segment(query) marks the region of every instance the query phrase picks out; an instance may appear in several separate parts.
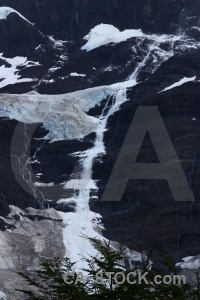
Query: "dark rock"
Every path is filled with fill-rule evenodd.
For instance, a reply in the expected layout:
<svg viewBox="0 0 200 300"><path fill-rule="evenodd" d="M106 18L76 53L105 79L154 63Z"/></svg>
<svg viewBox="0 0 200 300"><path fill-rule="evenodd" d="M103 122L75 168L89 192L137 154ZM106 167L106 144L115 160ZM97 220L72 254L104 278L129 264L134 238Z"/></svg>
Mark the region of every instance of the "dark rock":
<svg viewBox="0 0 200 300"><path fill-rule="evenodd" d="M18 183L16 179L11 166L10 151L12 137L17 121L3 120L1 118L0 122L1 126L0 127L0 143L1 147L0 158L0 183L1 187L0 196L0 214L3 216L7 216L10 210L8 205L13 205L18 207L22 209L29 207L40 208L40 202L35 199L30 195L23 190L23 189ZM34 137L41 137L42 131L41 133L39 128Z"/></svg>
<svg viewBox="0 0 200 300"><path fill-rule="evenodd" d="M65 0L52 0L50 4L48 0L36 1L38 0L21 0L17 1L9 0L0 0L0 6L9 6L15 9L24 15L29 20L34 23L46 34L52 35L68 40L78 40L84 36L94 26L101 23L112 24L120 29L139 28L147 32L161 33L165 32L170 33L180 29L185 29L194 26L198 26L198 21L200 17L199 0L190 1L192 0L179 1L169 0L170 1L158 0L128 0L125 2L122 0L96 0L94 5L93 0L67 0L67 4Z"/></svg>
<svg viewBox="0 0 200 300"><path fill-rule="evenodd" d="M79 151L84 151L90 149L93 145L95 134L91 134L80 140L60 141L48 144L41 149L37 154L36 159L38 159L40 163L40 170L37 170L43 174L41 177L42 182L47 182L45 183L53 182L57 184L67 181L75 168L76 165L79 160L79 156L73 156L72 154ZM77 166L77 172L80 171L80 167Z"/></svg>
<svg viewBox="0 0 200 300"><path fill-rule="evenodd" d="M191 55L183 54L170 59L161 66L150 79L128 90L128 96L130 100L121 106L121 110L109 118L108 129L105 135L106 154L103 158L103 163L96 162L94 168L94 179L101 179L99 183L100 192L99 193L100 199L112 170L132 119L138 106L154 105L159 108L173 144L180 160L187 178L192 174L192 186L196 200L192 206L192 220L189 216L190 214L191 202L178 203L174 201L167 182L160 180L130 180L121 202L93 202L92 209L96 206L96 210L102 214L105 227L105 237L119 242L123 240L129 247L139 251L148 250L160 251L172 255L177 259L191 255L199 254L199 235L200 191L198 182L200 174L200 128L200 100L200 82L189 82L181 86L162 93L157 93L185 76L199 75L200 56L198 51L193 51ZM139 157L139 162L156 162L150 136L146 135ZM196 121L191 119L196 117Z"/></svg>
<svg viewBox="0 0 200 300"><path fill-rule="evenodd" d="M190 28L189 30L187 30L185 34L190 37L194 38L195 40L200 41L200 28L198 27L194 27Z"/></svg>
<svg viewBox="0 0 200 300"><path fill-rule="evenodd" d="M74 211L74 203L67 205L62 205L54 203L57 200L69 196L68 191L65 191L60 183L67 181L72 173L76 171L78 177L81 170L79 166L75 166L80 158L71 156L72 153L89 149L93 144L94 134L87 135L83 140L63 141L57 142L50 144L39 139L45 136L47 132L39 125L37 129L34 133L31 143L31 156L34 156L37 151L37 154L33 160L39 159L40 164L33 164L32 166L34 174L40 173L44 174L40 178L41 182L46 183L54 182L55 186L46 188L42 187L38 187L38 193L42 192L48 201L43 203L44 207L53 207L60 211ZM27 193L19 184L16 179L16 171L14 175L11 165L10 150L12 137L17 121L1 120L0 133L0 142L1 146L0 159L0 183L1 187L0 194L0 215L5 217L10 213L9 205L13 205L23 209L28 207L41 208L42 204L43 198L34 198L32 194ZM31 125L27 125L27 133L31 129ZM43 145L41 151L37 150Z"/></svg>
<svg viewBox="0 0 200 300"><path fill-rule="evenodd" d="M35 220L39 221L46 220L53 220L55 223L55 221L58 222L62 222L62 220L61 219L55 220L57 219L52 219L47 217L36 215L27 215L25 216L31 220L31 221L35 221Z"/></svg>
<svg viewBox="0 0 200 300"><path fill-rule="evenodd" d="M11 230L15 229L15 226L13 225L11 225L7 223L1 218L0 219L0 230L3 231L10 229Z"/></svg>
<svg viewBox="0 0 200 300"><path fill-rule="evenodd" d="M135 55L132 48L136 40L134 38L118 44L111 44L97 48L88 52L78 49L69 54L68 61L59 69L52 74L49 79L54 79L55 83L47 84L42 82L38 85L37 89L39 93L44 94L44 93L51 94L59 93L60 94L97 86L113 84L114 83L123 81L131 74L137 63L140 58ZM71 76L70 73L77 73L85 76Z"/></svg>
<svg viewBox="0 0 200 300"><path fill-rule="evenodd" d="M0 191L0 215L4 217L5 217L9 214L10 210L9 207L8 202L7 202L10 196L10 195L5 192L5 195L3 191Z"/></svg>
<svg viewBox="0 0 200 300"><path fill-rule="evenodd" d="M58 211L65 212L65 213L70 212L74 212L74 214L76 210L75 207L76 206L75 203L71 202L73 203L69 203L65 204L67 203L60 204L55 202L56 203L53 203L52 207Z"/></svg>
<svg viewBox="0 0 200 300"><path fill-rule="evenodd" d="M28 22L16 13L10 13L6 19L0 20L0 52L3 52L7 57L22 56L28 57L31 61L31 59L35 60L35 59L39 60L39 53L34 49L40 45L40 44L45 45L46 56L52 52L52 46L50 40L44 35L32 24Z"/></svg>

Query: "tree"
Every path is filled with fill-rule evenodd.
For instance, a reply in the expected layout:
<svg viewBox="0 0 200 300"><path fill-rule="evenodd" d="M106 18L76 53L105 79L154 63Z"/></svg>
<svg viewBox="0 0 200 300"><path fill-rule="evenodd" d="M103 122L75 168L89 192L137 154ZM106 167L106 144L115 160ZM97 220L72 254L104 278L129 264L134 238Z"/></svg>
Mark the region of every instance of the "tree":
<svg viewBox="0 0 200 300"><path fill-rule="evenodd" d="M34 288L31 290L26 290L16 289L19 291L27 295L29 300L59 300L57 299L66 300L77 300L75 299L86 300L87 293L85 289L85 285L79 282L75 285L75 279L76 275L69 275L69 279L73 281L74 284L66 284L63 279L64 275L69 272L73 272L73 265L68 258L62 258L56 257L52 260L48 259L42 259L39 264L40 266L39 270L35 271L35 274L31 275L26 274L19 272L19 275L23 277L30 287Z"/></svg>
<svg viewBox="0 0 200 300"><path fill-rule="evenodd" d="M161 269L153 269L149 270L149 263L150 257L148 257L143 265L139 268L134 267L128 271L118 263L126 258L125 252L126 248L122 244L118 250L113 248L110 242L100 240L93 238L88 238L93 244L98 251L99 256L95 257L84 258L87 262L88 268L82 270L83 274L87 274L87 277L80 277L80 273L74 272L74 264L67 258L42 259L40 263L40 269L31 275L29 274L19 273L26 281L29 286L34 288L31 290L18 290L27 295L27 300L83 300L87 299L96 300L100 299L127 300L131 299L148 300L200 300L200 279L199 272L197 272L197 284L194 288L189 284L185 284L182 282L178 284L171 283L169 284L164 281L165 275ZM161 262L168 270L168 279L173 276L179 276L179 272L171 258L162 256ZM155 282L155 277L159 275L160 283Z"/></svg>

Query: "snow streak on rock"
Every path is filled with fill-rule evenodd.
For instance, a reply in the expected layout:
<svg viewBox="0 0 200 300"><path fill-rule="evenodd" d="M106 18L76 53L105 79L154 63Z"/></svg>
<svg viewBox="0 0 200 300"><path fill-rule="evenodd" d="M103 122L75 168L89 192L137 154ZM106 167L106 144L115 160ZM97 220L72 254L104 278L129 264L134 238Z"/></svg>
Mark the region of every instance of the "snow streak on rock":
<svg viewBox="0 0 200 300"><path fill-rule="evenodd" d="M161 91L160 93L166 91L167 91L176 87L178 87L188 82L192 82L195 81L196 77L196 76L189 78L185 77L179 81L168 87Z"/></svg>
<svg viewBox="0 0 200 300"><path fill-rule="evenodd" d="M7 298L5 294L5 292L4 294L1 290L0 293L0 299L3 300L7 300Z"/></svg>
<svg viewBox="0 0 200 300"><path fill-rule="evenodd" d="M173 55L173 40L171 43L171 51L166 51L159 48L160 44L165 38L162 37L155 42L153 39L141 63L139 63L135 70L124 83L112 85L112 88L116 88L116 92L110 95L113 100L111 106L109 104L111 99L109 98L98 121L98 125L96 131L96 139L93 148L84 153L82 161L82 170L81 180L76 180L72 179L65 184L65 189L70 189L79 190L79 196L67 199L66 202L73 201L76 203L76 213L66 214L62 215L67 225L64 231L64 237L66 237L65 243L68 253L74 262L79 262L75 265L79 268L83 268L87 266L81 258L82 256L91 255L98 255L88 240L83 239L80 235L85 235L95 237L102 239L100 232L102 227L101 222L101 216L90 211L89 204L90 194L91 190L97 190L96 182L92 178L92 168L94 159L105 153L105 149L103 139L107 124L108 118L121 108L119 106L127 100L126 95L126 89L137 84L140 73L149 65L149 61L151 61L151 69L153 73L161 63ZM137 259L141 259L141 254L132 251L132 255ZM62 199L62 203L66 200ZM156 50L157 55L154 54Z"/></svg>
<svg viewBox="0 0 200 300"><path fill-rule="evenodd" d="M7 18L9 14L14 13L18 14L20 17L29 23L33 25L30 21L29 21L23 16L18 12L15 10L9 7L0 7L0 20L5 19Z"/></svg>
<svg viewBox="0 0 200 300"><path fill-rule="evenodd" d="M177 263L176 266L182 268L180 269L185 269L198 270L200 267L200 255L196 256L190 256L182 259L183 261L184 262Z"/></svg>

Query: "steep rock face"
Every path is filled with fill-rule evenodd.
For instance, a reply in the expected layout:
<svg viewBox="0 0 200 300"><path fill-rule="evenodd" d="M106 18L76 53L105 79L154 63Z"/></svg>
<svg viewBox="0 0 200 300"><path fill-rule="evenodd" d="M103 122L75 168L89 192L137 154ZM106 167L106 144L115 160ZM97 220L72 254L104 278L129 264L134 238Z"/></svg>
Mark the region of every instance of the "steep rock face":
<svg viewBox="0 0 200 300"><path fill-rule="evenodd" d="M0 51L7 54L11 57L18 55L24 56L28 56L33 50L42 43L43 45L47 40L44 35L37 30L34 25L28 22L15 12L11 12L5 19L0 19Z"/></svg>
<svg viewBox="0 0 200 300"><path fill-rule="evenodd" d="M37 25L26 20L17 13L11 12L6 19L0 19L0 51L4 54L0 59L1 66L6 67L5 71L9 71L13 64L6 58L20 56L28 59L23 64L18 64L8 77L8 84L0 83L0 91L3 93L23 93L35 90L43 94L59 94L101 85L107 85L126 80L138 63L142 58L143 52L148 46L148 41L138 42L138 38L132 38L126 41L116 44L111 43L88 52L79 49L85 42L80 34L78 38L72 37L77 41L69 42L55 40L45 35L37 28L40 23L38 18ZM186 11L190 16L195 7L196 18L184 16L182 19L189 24L183 24L180 17L177 21L178 26L183 29L189 28L185 33L194 39L199 40L199 32L198 27L190 27L198 23L198 10L195 3L191 4L187 2L179 3L173 1L162 6L169 5L165 9L171 13L177 10ZM101 21L97 17L95 23L85 16L87 12L91 18L95 17L95 14L101 13L101 9L98 9L96 13L89 10L94 9L94 5L89 5L86 0L83 5L87 5L83 9L78 1L76 4L78 9L79 5L81 11L80 16L88 22L80 28L88 28L84 34ZM30 2L30 5L20 7L14 2L9 4L16 8L31 20L30 10L33 13L32 5L36 2ZM140 25L131 23L124 27L118 22L108 18L106 22L112 22L122 29L136 27ZM162 13L162 8L154 3L148 2L152 7L152 14L159 10L159 16L163 18ZM9 77L12 77L13 73L23 80L23 85L19 82L9 82ZM40 18L45 18L49 12L49 7L44 3L46 10ZM161 23L154 16L150 15L151 22L155 23L156 25ZM166 22L170 27L174 23L172 15ZM122 4L110 3L112 9L116 9ZM136 13L137 17L143 11L139 4ZM174 30L163 29L161 32L173 32ZM147 31L160 32L157 28ZM163 47L167 49L168 45L163 42ZM67 8L63 3L62 12ZM25 10L29 6L29 15ZM146 23L148 18L144 17L143 19ZM131 11L131 5L135 4L131 2L129 9ZM128 17L128 11L123 12ZM106 4L102 4L104 8L106 8ZM65 27L70 28L69 23ZM150 23L147 28L151 28ZM148 73L143 76L148 77ZM64 28L63 24L59 25ZM54 29L58 28L54 25ZM145 26L141 26L145 30Z"/></svg>
<svg viewBox="0 0 200 300"><path fill-rule="evenodd" d="M0 69L1 79L0 86L1 92L5 92L20 93L32 91L37 84L48 75L49 71L51 73L50 69L57 64L62 64L63 60L60 56L65 54L67 50L63 44L57 46L54 40L44 35L35 25L31 23L16 11L13 11L8 8L1 8L0 14L7 17L0 17L0 53L2 53L0 59ZM6 14L9 9L11 12ZM23 82L23 85L19 82Z"/></svg>
<svg viewBox="0 0 200 300"><path fill-rule="evenodd" d="M125 80L132 72L136 65L136 60L140 60L140 54L136 56L132 48L136 41L134 38L118 44L111 44L97 48L91 51L87 52L80 49L73 49L73 51L69 52L68 61L48 77L49 83L43 82L39 84L37 89L40 94L51 94L72 92L76 90L80 90L97 86L108 85ZM51 83L51 78L54 81ZM124 59L126 56L126 63Z"/></svg>
<svg viewBox="0 0 200 300"><path fill-rule="evenodd" d="M73 40L81 37L97 24L104 23L112 24L121 29L130 28L140 28L148 32L173 32L180 29L180 25L184 29L189 26L198 26L200 15L199 5L197 0L191 2L190 0L182 1L177 1L171 0L167 1L161 0L128 0L125 2L122 0L99 0L95 1L95 6L93 0L71 0L67 1L63 0L53 0L50 4L48 0L37 1L35 0L21 0L17 1L11 0L0 0L0 6L9 6L19 11L32 22L36 23L43 32L47 34L52 34L69 40Z"/></svg>
<svg viewBox="0 0 200 300"><path fill-rule="evenodd" d="M5 217L10 213L9 205L13 205L24 209L28 207L35 207L40 208L39 201L34 201L33 197L27 193L21 188L17 182L12 170L10 156L10 151L12 136L16 126L18 122L14 121L10 121L0 120L1 126L0 134L1 148L1 154L0 165L2 170L4 170L1 175L0 178L1 189L0 194L0 199L1 215ZM40 128L37 131L34 136L38 138L43 136L45 132ZM32 151L35 152L38 146L37 142L32 145Z"/></svg>
<svg viewBox="0 0 200 300"><path fill-rule="evenodd" d="M153 250L172 254L176 259L193 254L197 254L199 250L199 222L198 217L200 208L199 203L199 151L200 125L199 121L200 105L199 99L200 93L200 85L198 81L190 83L159 93L165 88L184 77L200 76L199 70L200 58L198 50L175 56L164 63L150 79L129 90L128 95L129 101L122 105L121 110L109 119L108 130L105 135L106 151L102 164L96 162L95 171L95 178L101 178L99 183L100 191L100 199L117 158L125 137L138 106L155 106L159 108L164 121L187 178L190 183L196 201L192 204L188 202L175 202L167 183L161 180L130 180L121 202L96 203L96 207L103 216L103 221L105 225L105 237L119 241L124 239L128 246L137 250ZM137 160L138 163L158 163L157 157L150 136L146 135Z"/></svg>

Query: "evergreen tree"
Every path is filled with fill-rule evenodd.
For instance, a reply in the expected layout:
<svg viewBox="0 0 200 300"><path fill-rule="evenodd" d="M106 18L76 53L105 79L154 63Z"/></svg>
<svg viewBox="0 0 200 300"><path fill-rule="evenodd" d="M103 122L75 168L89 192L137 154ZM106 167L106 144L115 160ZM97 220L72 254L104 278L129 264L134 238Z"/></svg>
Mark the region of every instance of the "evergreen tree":
<svg viewBox="0 0 200 300"><path fill-rule="evenodd" d="M100 240L93 238L88 238L98 251L99 255L94 257L84 258L88 264L88 268L81 271L88 276L83 277L78 273L74 272L74 263L71 263L70 259L57 257L51 260L47 259L42 259L40 263L40 269L35 272L31 275L29 274L19 273L33 289L25 290L18 290L27 295L27 300L83 300L87 299L96 300L98 299L129 300L200 300L200 281L199 270L196 274L197 278L197 283L194 288L189 284L185 284L182 282L178 284L167 284L163 279L165 275L161 269L153 269L149 270L149 263L150 257L148 257L143 265L139 267L134 267L128 271L120 264L126 257L125 253L126 248L121 245L118 250L114 249L110 242ZM162 256L161 263L167 268L169 276L176 276L180 275L172 259L169 257ZM155 282L155 276L159 276L160 283Z"/></svg>

